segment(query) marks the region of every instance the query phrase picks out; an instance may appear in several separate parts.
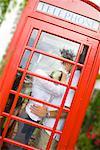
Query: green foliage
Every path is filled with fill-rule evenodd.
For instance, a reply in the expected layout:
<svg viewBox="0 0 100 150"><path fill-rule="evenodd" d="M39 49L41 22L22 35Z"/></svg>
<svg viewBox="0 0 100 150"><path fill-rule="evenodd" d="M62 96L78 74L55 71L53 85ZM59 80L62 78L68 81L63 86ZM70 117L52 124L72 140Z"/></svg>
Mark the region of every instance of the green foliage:
<svg viewBox="0 0 100 150"><path fill-rule="evenodd" d="M5 15L6 12L9 4L11 0L0 0L0 25L4 19ZM23 1L20 5L20 9L24 8L24 7L26 4L27 0L23 0ZM12 9L16 6L17 2L17 0L13 0L13 5ZM10 9L9 11L11 11Z"/></svg>
<svg viewBox="0 0 100 150"><path fill-rule="evenodd" d="M79 138L78 145L78 149L81 150L93 150L93 148L90 140L87 138L85 133L81 133Z"/></svg>
<svg viewBox="0 0 100 150"><path fill-rule="evenodd" d="M99 150L100 146L100 92L99 90L95 90L97 91L94 91L91 103L88 109L83 125L81 131L78 141L77 145L78 149L79 150ZM90 131L89 129L90 127Z"/></svg>
<svg viewBox="0 0 100 150"><path fill-rule="evenodd" d="M0 18L0 25L1 23L4 19L5 14L7 9L10 2L10 0L0 0L0 13L1 11Z"/></svg>

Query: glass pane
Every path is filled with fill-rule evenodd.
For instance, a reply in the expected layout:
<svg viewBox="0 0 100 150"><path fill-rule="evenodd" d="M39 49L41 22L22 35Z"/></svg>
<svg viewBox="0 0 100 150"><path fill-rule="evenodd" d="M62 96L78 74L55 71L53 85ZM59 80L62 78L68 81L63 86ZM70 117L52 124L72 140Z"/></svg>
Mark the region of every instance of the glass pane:
<svg viewBox="0 0 100 150"><path fill-rule="evenodd" d="M89 47L90 46L84 45L83 50L81 54L79 59L79 63L84 64L85 60Z"/></svg>
<svg viewBox="0 0 100 150"><path fill-rule="evenodd" d="M12 105L14 101L15 95L13 94L9 94L9 95L6 106L5 105L5 110L3 110L7 113L9 113Z"/></svg>
<svg viewBox="0 0 100 150"><path fill-rule="evenodd" d="M42 150L42 149L45 150L46 150L47 144L48 144L51 133L50 131L48 135L48 133L47 130L43 130L43 128L40 132L40 133L37 139L35 139L35 145L34 143L35 148L41 149ZM51 149L54 150L56 149Z"/></svg>
<svg viewBox="0 0 100 150"><path fill-rule="evenodd" d="M38 30L37 29L33 29L33 30L30 37L27 45L30 47L33 47L33 45L37 36L38 32Z"/></svg>
<svg viewBox="0 0 100 150"><path fill-rule="evenodd" d="M7 134L6 135L7 138L12 139L18 142L29 145L30 146L35 147L35 145L37 142L40 135L41 129L37 127L29 125L25 123L16 121L17 120L11 120L8 130ZM22 113L20 117L27 120L33 122L38 123L40 122L35 121L34 122L31 118L30 119L26 113ZM18 148L17 146L11 145L9 144L5 146L10 149L8 150L13 150Z"/></svg>
<svg viewBox="0 0 100 150"><path fill-rule="evenodd" d="M74 73L72 81L71 86L76 87L78 84L79 79L81 74L81 70L83 70L79 67L78 66Z"/></svg>
<svg viewBox="0 0 100 150"><path fill-rule="evenodd" d="M23 73L19 71L18 71L16 75L15 80L13 84L12 89L13 90L17 91L18 87L20 83L21 77L22 79L22 75Z"/></svg>
<svg viewBox="0 0 100 150"><path fill-rule="evenodd" d="M4 125L6 118L7 117L0 116L0 136L1 136L4 129Z"/></svg>
<svg viewBox="0 0 100 150"><path fill-rule="evenodd" d="M3 110L7 113L9 113L11 108L14 101L15 95L13 94L9 94L9 99L8 97L7 103L5 107L5 110ZM19 97L15 108L14 111L14 115L18 115L19 112L23 102L23 98L21 97Z"/></svg>
<svg viewBox="0 0 100 150"><path fill-rule="evenodd" d="M71 89L69 89L68 94L66 98L65 106L69 108L70 108L75 94L75 91Z"/></svg>
<svg viewBox="0 0 100 150"><path fill-rule="evenodd" d="M25 68L30 55L31 51L27 50L25 50L24 54L21 60L19 67L24 69Z"/></svg>
<svg viewBox="0 0 100 150"><path fill-rule="evenodd" d="M73 60L75 60L76 56L77 55L80 44L73 42L69 40L67 40L63 38L61 38L57 36L44 32L42 32L42 33L36 48L55 55L61 56L61 51L65 50L66 51L70 51L72 52L74 57L73 56Z"/></svg>

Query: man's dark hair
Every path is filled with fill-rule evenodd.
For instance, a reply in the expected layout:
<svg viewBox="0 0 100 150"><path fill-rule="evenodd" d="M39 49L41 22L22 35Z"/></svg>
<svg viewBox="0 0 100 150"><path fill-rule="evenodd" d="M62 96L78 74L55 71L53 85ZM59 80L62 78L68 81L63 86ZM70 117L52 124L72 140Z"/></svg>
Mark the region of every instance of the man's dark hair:
<svg viewBox="0 0 100 150"><path fill-rule="evenodd" d="M73 60L75 56L72 51L67 49L67 50L63 48L64 49L60 50L61 56L64 58L71 60Z"/></svg>

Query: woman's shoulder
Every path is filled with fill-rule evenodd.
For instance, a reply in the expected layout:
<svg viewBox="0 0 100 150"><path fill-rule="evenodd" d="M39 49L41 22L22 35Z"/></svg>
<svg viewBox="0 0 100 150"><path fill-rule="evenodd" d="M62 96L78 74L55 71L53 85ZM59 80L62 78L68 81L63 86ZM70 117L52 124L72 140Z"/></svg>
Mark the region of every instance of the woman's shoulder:
<svg viewBox="0 0 100 150"><path fill-rule="evenodd" d="M35 73L41 75L42 76L49 77L49 76L45 71L41 69L37 69L36 71L35 69Z"/></svg>

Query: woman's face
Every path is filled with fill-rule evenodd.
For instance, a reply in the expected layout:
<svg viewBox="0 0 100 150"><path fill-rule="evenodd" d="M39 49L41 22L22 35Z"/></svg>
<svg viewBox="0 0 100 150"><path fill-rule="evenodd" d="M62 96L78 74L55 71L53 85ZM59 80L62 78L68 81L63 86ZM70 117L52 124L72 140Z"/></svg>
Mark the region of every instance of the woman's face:
<svg viewBox="0 0 100 150"><path fill-rule="evenodd" d="M72 65L68 63L63 62L65 63L64 64L66 71L70 72L72 68Z"/></svg>

